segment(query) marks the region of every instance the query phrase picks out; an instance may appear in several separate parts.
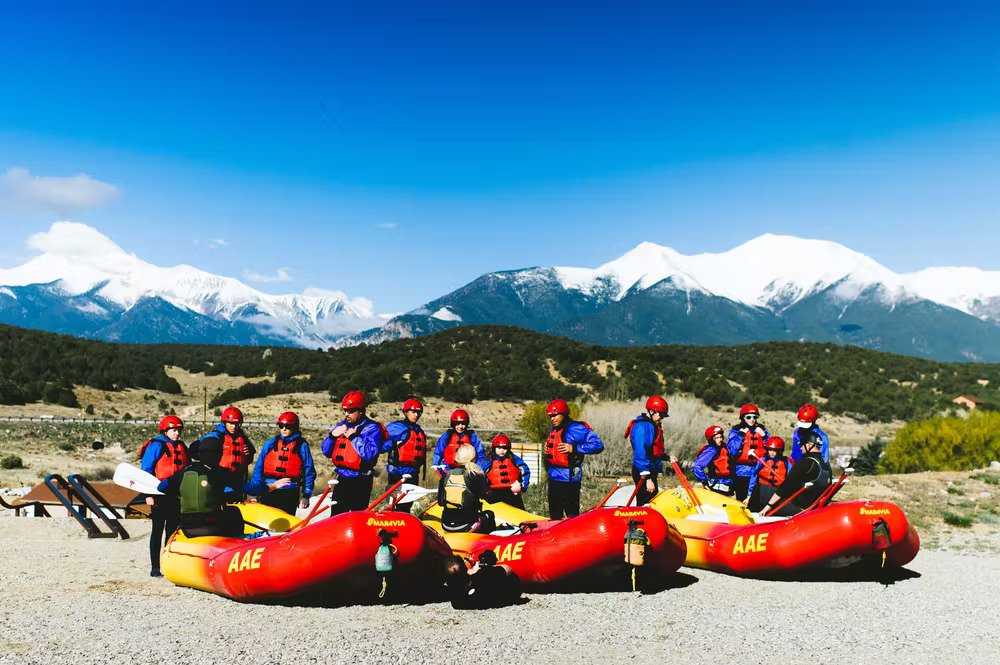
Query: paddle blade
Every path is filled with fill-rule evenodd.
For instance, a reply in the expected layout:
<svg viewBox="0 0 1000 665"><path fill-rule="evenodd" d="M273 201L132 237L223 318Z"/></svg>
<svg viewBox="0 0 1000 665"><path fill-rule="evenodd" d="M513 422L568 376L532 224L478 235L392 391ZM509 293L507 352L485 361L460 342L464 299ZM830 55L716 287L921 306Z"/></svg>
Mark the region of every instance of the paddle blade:
<svg viewBox="0 0 1000 665"><path fill-rule="evenodd" d="M160 482L154 475L147 473L139 468L126 463L120 463L116 469L113 478L113 482L126 488L131 489L144 494L157 495L163 494L157 488Z"/></svg>
<svg viewBox="0 0 1000 665"><path fill-rule="evenodd" d="M437 489L426 488L411 484L404 484L400 486L399 491L405 493L398 503L403 504L411 503L429 494L436 493Z"/></svg>

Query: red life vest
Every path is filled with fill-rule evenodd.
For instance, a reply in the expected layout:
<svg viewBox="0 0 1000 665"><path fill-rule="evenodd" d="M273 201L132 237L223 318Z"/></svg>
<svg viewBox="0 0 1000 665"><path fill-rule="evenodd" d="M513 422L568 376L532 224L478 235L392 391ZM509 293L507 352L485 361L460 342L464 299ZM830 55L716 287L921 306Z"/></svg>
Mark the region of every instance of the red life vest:
<svg viewBox="0 0 1000 665"><path fill-rule="evenodd" d="M462 445L472 445L471 432L468 430L460 435L451 429L448 441L443 450L442 457L445 464L452 468L456 468L460 465L455 464L455 455L458 449Z"/></svg>
<svg viewBox="0 0 1000 665"><path fill-rule="evenodd" d="M425 460L427 448L426 443L426 435L419 427L407 426L408 431L408 435L406 440L396 446L392 451L391 460L394 465L401 466L422 466Z"/></svg>
<svg viewBox="0 0 1000 665"><path fill-rule="evenodd" d="M160 481L168 478L187 465L189 460L186 445L179 440L175 442L167 440L160 440L162 451L154 467L154 474ZM140 460L149 445L154 440L150 439L141 445L138 452Z"/></svg>
<svg viewBox="0 0 1000 665"><path fill-rule="evenodd" d="M365 461L352 443L352 439L343 434L336 438L331 453L331 459L336 467L358 472L367 471L373 467L377 458L370 461ZM371 424L377 425L380 430L380 443L389 437L383 425L370 420L360 422L353 438L360 437L361 430Z"/></svg>
<svg viewBox="0 0 1000 665"><path fill-rule="evenodd" d="M736 461L736 465L756 465L765 455L764 442L765 440L761 429L754 428L749 430L745 433L742 447ZM756 451L756 458L750 457L749 452L751 449Z"/></svg>
<svg viewBox="0 0 1000 665"><path fill-rule="evenodd" d="M706 449L711 448L716 449L716 456L713 460L712 464L706 467L707 475L712 478L730 478L731 472L729 461L730 457L727 447L723 444L717 448L709 444L705 444L698 452L696 457L700 456Z"/></svg>
<svg viewBox="0 0 1000 665"><path fill-rule="evenodd" d="M655 423L651 420L644 420L644 422L648 422L654 426L654 438L651 449L651 461L662 460L665 458L665 445L663 432L661 424ZM631 431L638 419L633 419L627 426L623 437L629 440Z"/></svg>
<svg viewBox="0 0 1000 665"><path fill-rule="evenodd" d="M516 481L520 481L521 477L521 472L513 460L512 456L509 454L501 458L493 458L487 477L491 488L509 488Z"/></svg>
<svg viewBox="0 0 1000 665"><path fill-rule="evenodd" d="M558 451L558 443L565 443L565 433L568 428L569 422L565 427L551 429L546 441L544 451L544 458L547 465L553 467L564 468L568 468L579 465L580 454L575 453L563 453ZM588 429L592 429L586 422L578 421Z"/></svg>
<svg viewBox="0 0 1000 665"><path fill-rule="evenodd" d="M230 470L237 473L245 472L249 463L249 447L248 442L244 434L239 433L234 436L227 432L223 435L222 448L222 456L220 460L219 466Z"/></svg>
<svg viewBox="0 0 1000 665"><path fill-rule="evenodd" d="M763 484L776 487L780 485L785 479L787 472L787 467L785 457L779 457L763 459L763 464L758 473L758 481Z"/></svg>
<svg viewBox="0 0 1000 665"><path fill-rule="evenodd" d="M288 440L277 437L273 447L264 457L263 474L265 478L286 478L297 479L303 474L303 466L302 457L298 454L300 439Z"/></svg>

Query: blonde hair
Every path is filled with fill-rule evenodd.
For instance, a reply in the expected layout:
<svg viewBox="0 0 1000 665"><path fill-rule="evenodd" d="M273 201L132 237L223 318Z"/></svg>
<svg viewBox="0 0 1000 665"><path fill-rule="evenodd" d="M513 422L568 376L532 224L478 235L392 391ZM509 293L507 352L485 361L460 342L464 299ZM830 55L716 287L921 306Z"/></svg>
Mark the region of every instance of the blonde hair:
<svg viewBox="0 0 1000 665"><path fill-rule="evenodd" d="M463 466L472 473L483 473L482 469L475 463L476 457L475 449L470 444L463 444L456 450L454 458L455 462Z"/></svg>

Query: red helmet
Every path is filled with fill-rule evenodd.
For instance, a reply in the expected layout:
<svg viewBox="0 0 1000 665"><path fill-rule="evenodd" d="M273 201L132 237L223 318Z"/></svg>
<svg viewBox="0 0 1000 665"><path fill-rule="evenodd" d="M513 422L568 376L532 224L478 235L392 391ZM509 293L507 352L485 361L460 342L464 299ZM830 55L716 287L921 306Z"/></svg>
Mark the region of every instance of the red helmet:
<svg viewBox="0 0 1000 665"><path fill-rule="evenodd" d="M221 422L226 423L242 424L243 420L243 415L240 409L233 406L230 406L223 410L221 417Z"/></svg>
<svg viewBox="0 0 1000 665"><path fill-rule="evenodd" d="M560 414L569 415L570 411L567 402L561 399L555 399L548 404L546 408L546 414L550 416Z"/></svg>
<svg viewBox="0 0 1000 665"><path fill-rule="evenodd" d="M739 414L741 418L749 414L753 414L759 416L760 412L757 406L751 403L752 404L746 404L741 407Z"/></svg>
<svg viewBox="0 0 1000 665"><path fill-rule="evenodd" d="M806 404L799 409L797 414L798 426L804 428L812 427L819 415L817 407L811 404Z"/></svg>
<svg viewBox="0 0 1000 665"><path fill-rule="evenodd" d="M421 412L423 411L422 403L417 398L411 398L404 401L402 405L402 411L407 411L411 410Z"/></svg>
<svg viewBox="0 0 1000 665"><path fill-rule="evenodd" d="M284 412L279 417L277 421L277 426L288 425L294 428L298 429L300 424L299 417L293 412Z"/></svg>
<svg viewBox="0 0 1000 665"><path fill-rule="evenodd" d="M767 450L777 450L779 453L784 451L785 444L784 440L780 437L776 436L770 436L765 442L763 447Z"/></svg>
<svg viewBox="0 0 1000 665"><path fill-rule="evenodd" d="M510 448L511 441L507 435L501 433L495 436L492 441L491 446L492 448L496 448L501 447Z"/></svg>
<svg viewBox="0 0 1000 665"><path fill-rule="evenodd" d="M668 403L663 397L655 395L648 398L645 405L646 410L657 412L667 415L668 413Z"/></svg>
<svg viewBox="0 0 1000 665"><path fill-rule="evenodd" d="M723 433L723 428L717 425L713 425L708 427L705 431L705 437L707 441L712 442L715 436L719 434Z"/></svg>
<svg viewBox="0 0 1000 665"><path fill-rule="evenodd" d="M166 415L159 423L158 429L161 433L169 429L183 429L184 425L182 420L175 415Z"/></svg>
<svg viewBox="0 0 1000 665"><path fill-rule="evenodd" d="M351 391L345 395L342 401L342 409L362 409L367 405L366 396L360 391Z"/></svg>
<svg viewBox="0 0 1000 665"><path fill-rule="evenodd" d="M469 424L470 420L469 414L465 410L459 409L451 413L450 421L452 425L459 423Z"/></svg>

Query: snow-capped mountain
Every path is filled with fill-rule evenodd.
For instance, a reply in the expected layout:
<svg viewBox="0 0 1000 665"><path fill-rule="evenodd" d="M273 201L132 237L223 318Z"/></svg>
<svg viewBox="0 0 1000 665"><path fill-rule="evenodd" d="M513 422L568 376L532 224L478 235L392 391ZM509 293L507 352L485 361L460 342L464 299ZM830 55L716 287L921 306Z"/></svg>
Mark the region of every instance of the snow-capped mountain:
<svg viewBox="0 0 1000 665"><path fill-rule="evenodd" d="M726 344L785 339L841 342L901 353L952 360L1000 360L1000 273L968 268L934 268L910 274L897 274L869 257L834 242L765 234L725 252L686 256L670 248L647 242L597 268L562 267L525 269L487 274L454 292L390 321L385 327L341 339L337 345L377 342L423 334L462 324L490 323L511 324L597 343L636 345L659 343Z"/></svg>
<svg viewBox="0 0 1000 665"><path fill-rule="evenodd" d="M153 265L126 251L91 226L69 222L57 222L46 232L32 237L31 245L43 252L20 266L0 271L0 322L109 340L141 342L262 343L325 347L344 335L385 323L385 318L374 314L372 303L365 298L350 298L344 293L309 290L299 295L273 295L262 293L233 278L212 274L187 265L164 267Z"/></svg>

